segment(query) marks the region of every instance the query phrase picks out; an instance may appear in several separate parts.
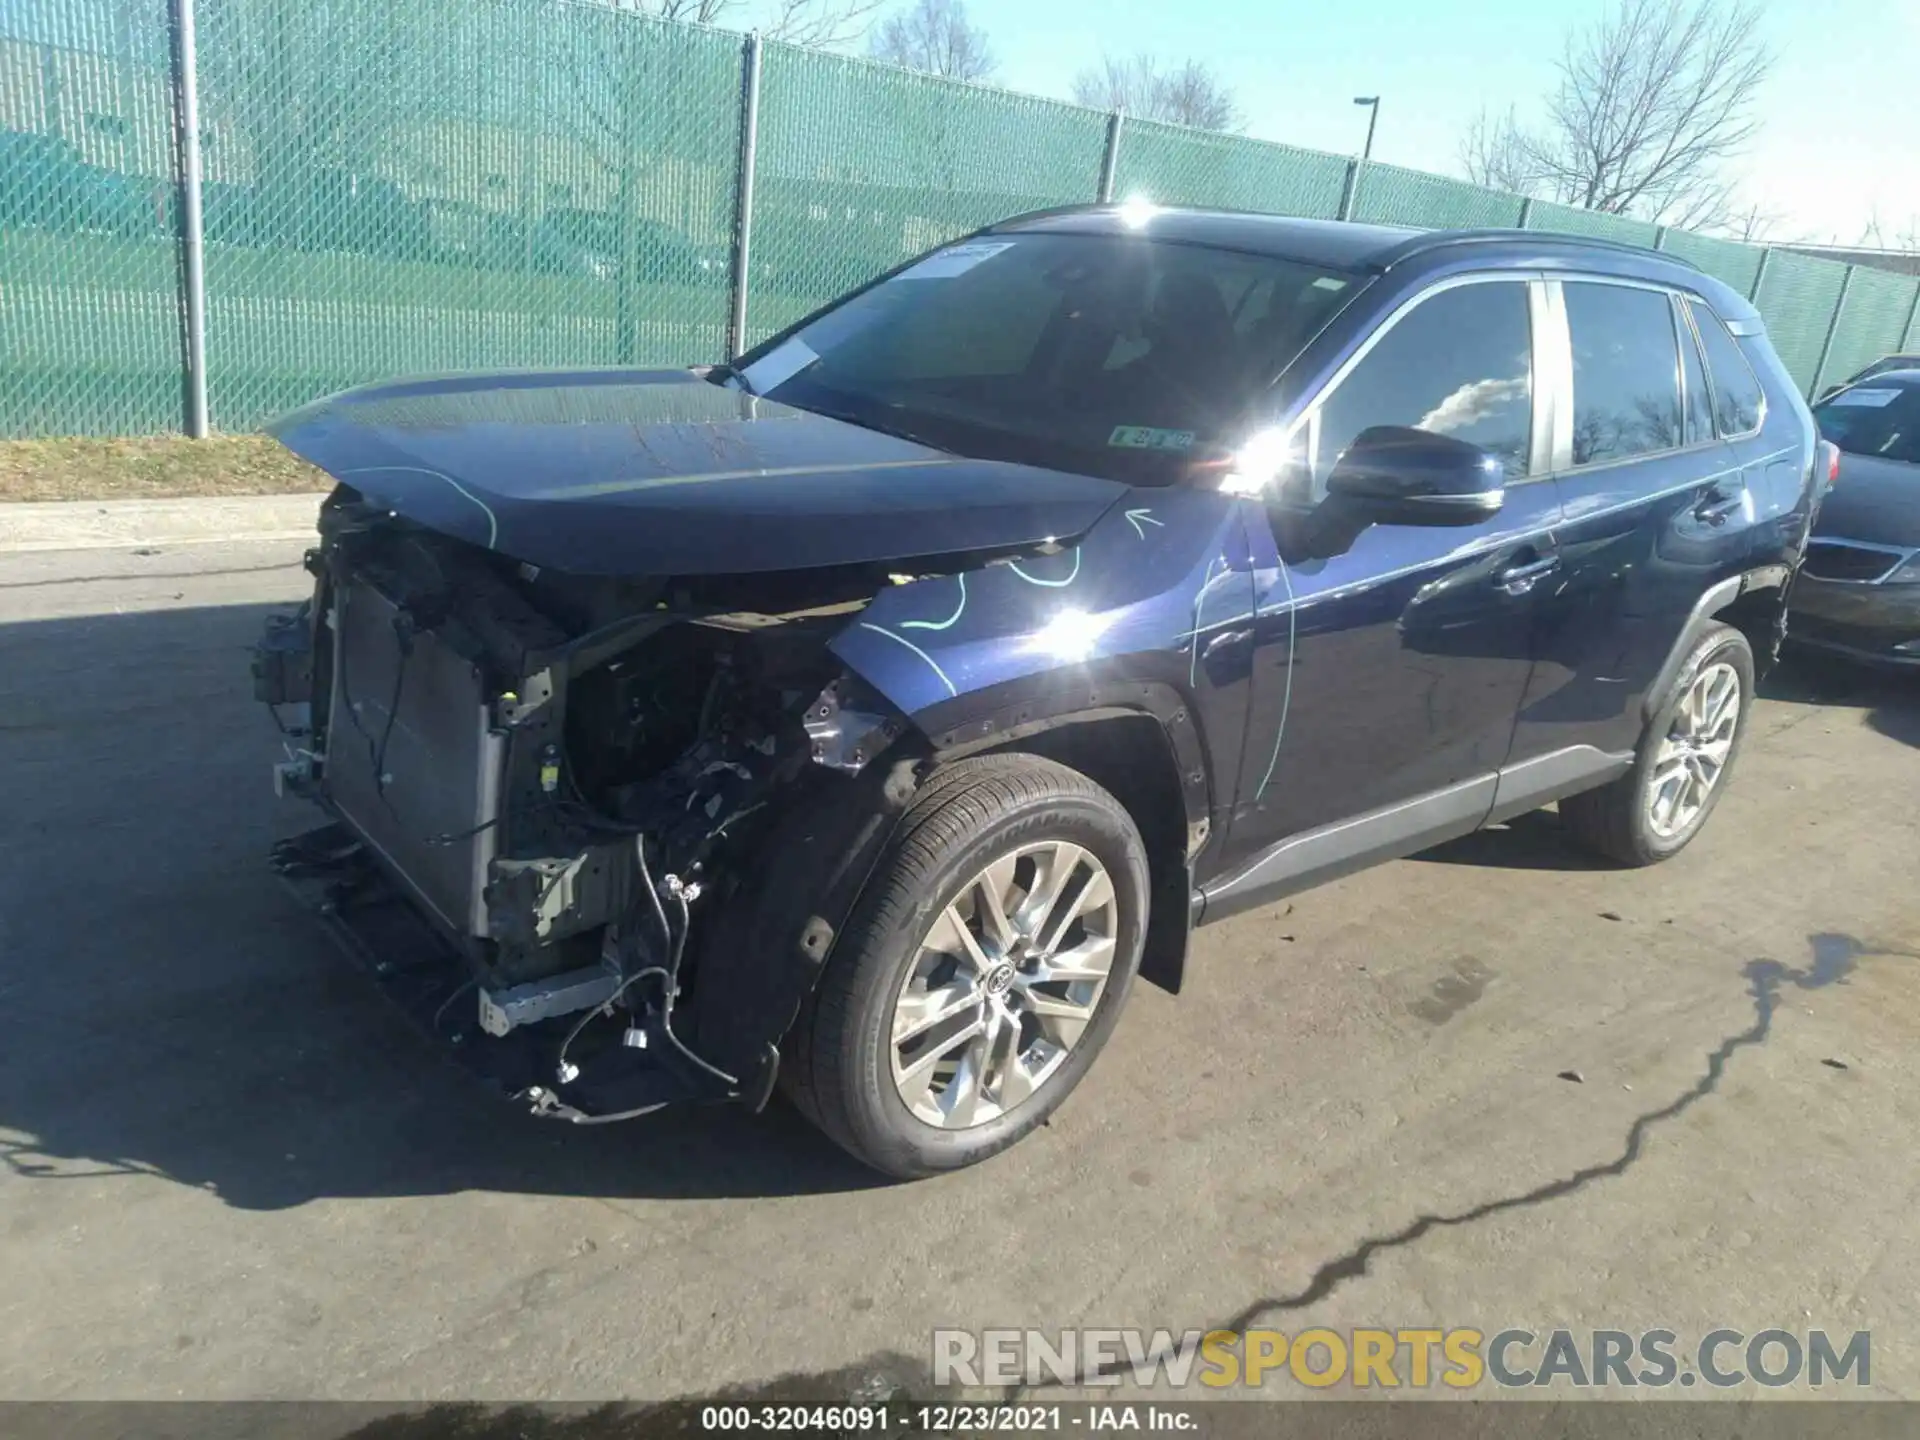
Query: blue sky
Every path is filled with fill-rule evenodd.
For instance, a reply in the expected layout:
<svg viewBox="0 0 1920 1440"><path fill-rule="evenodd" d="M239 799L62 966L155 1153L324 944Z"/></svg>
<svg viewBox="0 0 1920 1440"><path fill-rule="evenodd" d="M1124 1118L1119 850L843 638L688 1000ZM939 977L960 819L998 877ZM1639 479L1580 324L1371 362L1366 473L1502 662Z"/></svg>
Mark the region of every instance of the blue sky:
<svg viewBox="0 0 1920 1440"><path fill-rule="evenodd" d="M1457 174L1458 137L1482 103L1502 112L1512 104L1525 116L1553 86L1553 62L1568 31L1606 12L1601 0L1151 0L967 0L970 16L987 31L1000 64L996 82L1014 90L1066 97L1075 71L1101 54L1146 50L1169 60L1202 59L1224 75L1241 99L1250 135L1345 153L1359 149L1367 113L1350 103L1356 94L1383 96L1375 158L1413 167ZM1875 208L1887 235L1920 224L1920 0L1771 0L1763 27L1779 58L1759 105L1764 129L1743 169L1752 197L1784 217L1773 238L1856 241Z"/></svg>

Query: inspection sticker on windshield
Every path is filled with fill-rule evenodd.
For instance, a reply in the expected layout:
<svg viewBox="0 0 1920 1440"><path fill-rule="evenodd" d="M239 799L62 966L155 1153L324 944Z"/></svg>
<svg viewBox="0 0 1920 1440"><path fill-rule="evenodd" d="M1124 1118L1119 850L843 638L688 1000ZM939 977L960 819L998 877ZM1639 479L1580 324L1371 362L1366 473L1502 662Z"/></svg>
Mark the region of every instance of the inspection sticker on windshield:
<svg viewBox="0 0 1920 1440"><path fill-rule="evenodd" d="M1014 241L976 241L960 244L938 252L894 277L897 280L912 280L949 278L962 274L995 255L1013 247Z"/></svg>
<svg viewBox="0 0 1920 1440"><path fill-rule="evenodd" d="M1184 451L1191 448L1196 438L1193 431L1122 425L1114 428L1107 443L1111 447L1174 451Z"/></svg>
<svg viewBox="0 0 1920 1440"><path fill-rule="evenodd" d="M1850 390L1834 397L1829 403L1835 406L1845 406L1879 408L1885 407L1900 397L1901 391L1896 388L1864 388Z"/></svg>
<svg viewBox="0 0 1920 1440"><path fill-rule="evenodd" d="M818 354L796 336L789 339L743 370L741 374L754 393L764 395L818 360Z"/></svg>

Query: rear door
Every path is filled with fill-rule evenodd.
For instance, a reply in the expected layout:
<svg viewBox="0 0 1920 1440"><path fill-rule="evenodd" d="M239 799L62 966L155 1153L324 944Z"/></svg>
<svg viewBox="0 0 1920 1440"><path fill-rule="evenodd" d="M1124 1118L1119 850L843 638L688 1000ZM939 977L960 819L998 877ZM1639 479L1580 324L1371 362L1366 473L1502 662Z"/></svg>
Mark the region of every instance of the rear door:
<svg viewBox="0 0 1920 1440"><path fill-rule="evenodd" d="M1750 542L1756 509L1739 456L1716 432L1702 359L1679 297L1655 285L1599 277L1548 282L1549 306L1558 332L1549 343L1569 400L1554 439L1554 479L1563 512L1559 535L1563 568L1552 594L1543 598L1540 653L1515 738L1515 761L1566 751L1618 755L1633 750L1643 726L1643 701L1702 596L1717 580L1739 569Z"/></svg>

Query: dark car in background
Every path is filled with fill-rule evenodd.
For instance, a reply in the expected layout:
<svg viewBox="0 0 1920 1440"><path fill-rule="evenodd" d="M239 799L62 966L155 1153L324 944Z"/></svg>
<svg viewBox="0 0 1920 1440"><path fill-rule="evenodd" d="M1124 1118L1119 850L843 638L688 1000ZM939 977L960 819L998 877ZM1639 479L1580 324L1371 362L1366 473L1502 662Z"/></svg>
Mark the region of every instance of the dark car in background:
<svg viewBox="0 0 1920 1440"><path fill-rule="evenodd" d="M1529 232L1446 233L1129 206L1045 212L991 227L894 270L724 367L444 377L358 388L283 417L273 433L340 482L323 508L310 605L272 625L255 656L257 690L294 732L277 784L322 806L329 823L274 852L401 1003L464 1058L545 1116L596 1124L699 1098L763 1104L777 1082L833 1140L888 1175L919 1176L979 1161L1041 1125L1094 1062L1137 976L1179 990L1192 927L1554 802L1573 836L1623 865L1656 863L1690 843L1727 789L1761 670L1775 654L1821 480L1813 421L1745 298L1669 255Z"/></svg>
<svg viewBox="0 0 1920 1440"><path fill-rule="evenodd" d="M1852 385L1889 371L1920 369L1920 353L1899 353L1881 357L1837 385L1831 386L1820 396L1823 400Z"/></svg>
<svg viewBox="0 0 1920 1440"><path fill-rule="evenodd" d="M1920 666L1920 365L1876 372L1820 402L1813 411L1823 438L1841 451L1838 478L1823 502L1803 569L1794 589L1790 633L1795 643L1879 664Z"/></svg>

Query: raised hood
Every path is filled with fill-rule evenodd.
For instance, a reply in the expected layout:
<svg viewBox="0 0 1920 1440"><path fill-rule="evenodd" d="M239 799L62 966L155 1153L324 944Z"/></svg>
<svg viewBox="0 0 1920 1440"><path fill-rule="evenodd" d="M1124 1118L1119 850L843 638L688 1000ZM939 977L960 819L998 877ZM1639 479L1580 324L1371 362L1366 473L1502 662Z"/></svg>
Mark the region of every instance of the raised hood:
<svg viewBox="0 0 1920 1440"><path fill-rule="evenodd" d="M709 383L686 371L601 370L457 376L372 385L331 396L280 418L268 429L289 449L376 502L422 525L540 566L587 574L717 574L867 563L1036 544L1078 536L1127 491L1099 478L958 456Z"/></svg>

